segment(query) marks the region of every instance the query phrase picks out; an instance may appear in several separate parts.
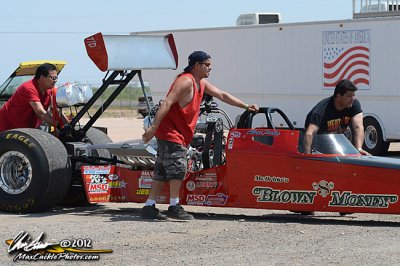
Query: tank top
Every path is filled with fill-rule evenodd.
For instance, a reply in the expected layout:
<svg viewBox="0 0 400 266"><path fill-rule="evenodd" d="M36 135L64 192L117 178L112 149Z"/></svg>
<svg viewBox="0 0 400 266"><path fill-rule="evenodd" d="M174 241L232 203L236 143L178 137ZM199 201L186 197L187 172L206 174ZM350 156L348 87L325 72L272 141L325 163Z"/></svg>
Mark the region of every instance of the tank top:
<svg viewBox="0 0 400 266"><path fill-rule="evenodd" d="M168 113L163 119L160 124L155 133L155 136L159 139L165 140L176 143L180 144L186 147L189 145L192 140L197 122L201 103L204 91L204 84L200 83L200 91L198 88L194 78L190 73L180 75L175 80L169 89L167 96L171 92L177 80L184 77L191 77L193 84L193 98L189 104L182 108L178 102L172 105Z"/></svg>

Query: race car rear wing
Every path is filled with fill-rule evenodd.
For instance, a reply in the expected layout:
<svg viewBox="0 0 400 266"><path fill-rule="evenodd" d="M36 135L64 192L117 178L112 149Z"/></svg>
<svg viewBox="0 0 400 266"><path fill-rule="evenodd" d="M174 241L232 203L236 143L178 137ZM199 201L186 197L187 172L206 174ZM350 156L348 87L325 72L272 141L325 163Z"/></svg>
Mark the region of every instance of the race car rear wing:
<svg viewBox="0 0 400 266"><path fill-rule="evenodd" d="M178 66L178 56L173 36L174 35L170 34L164 36L156 35L105 35L98 33L84 39L87 54L100 70L107 73L103 79L103 83L93 96L82 108L71 121L69 128L62 131L59 137L63 142L74 141L81 141L85 136L87 131L115 99L134 77L137 73L147 105L149 111L150 105L146 92L141 73L141 69L176 69ZM78 122L101 96L110 85L118 85L117 87L82 128L76 129Z"/></svg>
<svg viewBox="0 0 400 266"><path fill-rule="evenodd" d="M173 35L169 34L164 36L156 35L104 35L98 33L85 39L85 44L88 55L101 71L120 70L164 69L176 69L178 65L178 57L174 41Z"/></svg>

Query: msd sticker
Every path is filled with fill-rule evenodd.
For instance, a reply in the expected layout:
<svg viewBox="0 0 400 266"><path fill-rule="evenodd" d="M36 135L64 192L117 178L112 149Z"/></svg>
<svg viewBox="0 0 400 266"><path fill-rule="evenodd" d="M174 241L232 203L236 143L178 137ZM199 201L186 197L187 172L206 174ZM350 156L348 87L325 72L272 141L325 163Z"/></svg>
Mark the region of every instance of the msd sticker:
<svg viewBox="0 0 400 266"><path fill-rule="evenodd" d="M218 193L215 195L187 195L186 201L187 200L187 205L201 205L218 206L225 205L227 201L228 197L229 196L222 194L224 193Z"/></svg>
<svg viewBox="0 0 400 266"><path fill-rule="evenodd" d="M190 194L189 196L188 194L186 200L188 205L203 205L205 203L206 197L205 195L196 195Z"/></svg>

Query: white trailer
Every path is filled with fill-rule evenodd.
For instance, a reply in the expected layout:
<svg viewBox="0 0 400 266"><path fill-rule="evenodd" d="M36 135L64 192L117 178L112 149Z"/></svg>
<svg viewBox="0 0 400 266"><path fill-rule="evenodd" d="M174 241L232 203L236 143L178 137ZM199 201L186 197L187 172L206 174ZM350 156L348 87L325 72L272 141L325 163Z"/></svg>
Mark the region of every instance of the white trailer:
<svg viewBox="0 0 400 266"><path fill-rule="evenodd" d="M187 55L196 50L204 50L212 56L212 69L209 80L218 87L227 91L249 103L256 103L260 106L278 107L283 110L297 127L303 127L306 115L318 101L333 94L335 84L341 79L346 78L352 80L359 89L356 94L362 105L366 133L365 138L365 148L373 154L381 154L387 151L390 142L400 141L400 124L397 116L400 111L400 54L400 13L397 2L392 6L391 10L369 9L366 4L354 2L354 18L348 20L282 24L282 23L242 26L148 32L139 32L147 34L173 33L179 57L179 71L152 70L144 74L149 82L154 101L164 98L168 88L175 77L187 64ZM244 111L237 108L221 104L233 119Z"/></svg>

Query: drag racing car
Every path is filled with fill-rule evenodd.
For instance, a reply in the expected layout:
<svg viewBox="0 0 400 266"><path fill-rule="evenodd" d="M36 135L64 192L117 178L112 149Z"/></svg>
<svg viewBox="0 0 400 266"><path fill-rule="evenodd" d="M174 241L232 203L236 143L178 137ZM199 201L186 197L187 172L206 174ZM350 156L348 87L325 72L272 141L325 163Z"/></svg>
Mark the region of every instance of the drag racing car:
<svg viewBox="0 0 400 266"><path fill-rule="evenodd" d="M189 168L181 189L180 196L182 204L199 206L274 209L304 212L317 211L349 213L400 213L399 195L400 187L400 160L360 155L344 135L318 135L313 138L312 154L305 154L303 146L304 130L294 127L284 112L278 108L262 107L257 114L245 111L234 125L227 114L211 100L206 100L202 106L194 137L189 149ZM151 189L156 150L153 142L146 144L137 139L114 143L103 133L91 135L93 122L107 106L103 106L86 125L80 127L78 122L84 110L91 105L92 98L77 115L68 127L62 129L59 138L35 129L18 129L0 133L0 210L12 212L30 212L44 210L55 206L67 198L74 199L82 197L90 203L113 202L145 202ZM115 92L104 104L109 104L136 74L143 85L140 68L176 68L177 55L172 35L159 37L151 36L109 36L98 34L84 39L89 56L101 71L115 71L103 81L103 85L93 97L98 97L102 89L111 84L119 84ZM135 46L134 52L151 49L152 58L146 53L130 58L131 54L119 47ZM169 203L168 185L157 200L158 203ZM149 108L149 115L154 117L156 110ZM151 117L145 121L151 124ZM115 80L118 75L123 78Z"/></svg>
<svg viewBox="0 0 400 266"><path fill-rule="evenodd" d="M346 213L400 213L400 206L398 200L399 195L400 161L396 159L361 155L343 134L316 135L313 140L312 154L305 154L303 146L304 130L295 129L283 112L276 108L260 108L260 112L256 114L245 111L236 127L232 127L224 137L222 120L213 118L208 113L207 126L198 124L198 131L205 133L203 137L195 137L191 145L192 154L189 159L190 167L181 189L181 198L182 204L201 206L251 208L288 210L302 212L320 211ZM147 199L153 174L152 169L135 170L115 165L102 165L100 166L82 166L82 173L88 198L92 202L143 202ZM273 114L281 115L287 123L286 127L276 127L272 121ZM169 202L168 185L157 201L164 204ZM257 116L266 119L266 127L256 127L253 123Z"/></svg>

